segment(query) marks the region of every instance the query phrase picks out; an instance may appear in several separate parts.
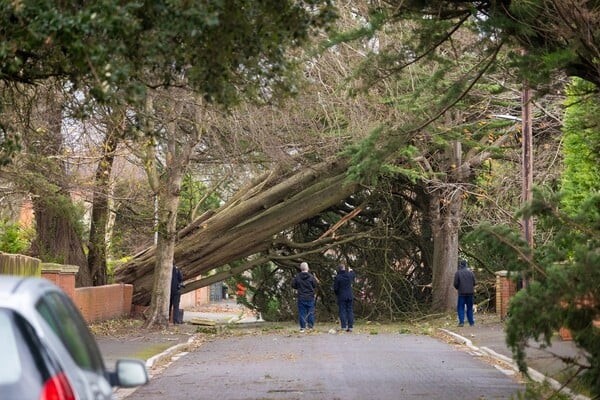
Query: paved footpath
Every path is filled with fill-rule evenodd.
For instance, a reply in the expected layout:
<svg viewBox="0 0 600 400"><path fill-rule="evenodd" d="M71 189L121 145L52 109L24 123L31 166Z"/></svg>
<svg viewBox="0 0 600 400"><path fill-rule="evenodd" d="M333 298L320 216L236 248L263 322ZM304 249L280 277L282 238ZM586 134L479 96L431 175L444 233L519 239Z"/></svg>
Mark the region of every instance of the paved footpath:
<svg viewBox="0 0 600 400"><path fill-rule="evenodd" d="M350 400L443 399L447 400L508 399L524 388L516 380L484 360L433 337L399 334L339 333L316 332L303 334L295 333L262 334L224 338L203 344L194 351L183 355L145 386L136 390L128 399L226 399L230 400L267 399L339 399Z"/></svg>

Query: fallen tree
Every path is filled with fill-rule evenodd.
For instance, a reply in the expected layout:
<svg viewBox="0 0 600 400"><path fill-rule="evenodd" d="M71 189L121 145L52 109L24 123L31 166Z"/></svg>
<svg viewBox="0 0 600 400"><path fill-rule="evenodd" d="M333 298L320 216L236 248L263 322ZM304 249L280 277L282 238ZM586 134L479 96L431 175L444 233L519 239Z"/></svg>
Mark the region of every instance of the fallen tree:
<svg viewBox="0 0 600 400"><path fill-rule="evenodd" d="M174 261L182 271L186 280L202 275L206 275L209 271L245 257L264 251L269 248L276 235L284 230L333 206L342 201L357 190L358 185L348 180L346 173L348 161L339 157L295 171L273 170L263 174L217 210L204 214L179 232L174 255ZM132 259L115 270L115 281L134 285L133 303L137 305L148 305L151 299L156 251L154 245L135 255Z"/></svg>

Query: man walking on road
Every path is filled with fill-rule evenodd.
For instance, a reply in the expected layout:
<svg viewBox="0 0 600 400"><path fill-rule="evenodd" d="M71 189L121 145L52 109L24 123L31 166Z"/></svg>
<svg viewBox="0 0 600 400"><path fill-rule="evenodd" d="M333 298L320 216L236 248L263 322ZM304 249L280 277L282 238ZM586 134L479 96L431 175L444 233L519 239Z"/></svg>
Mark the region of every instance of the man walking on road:
<svg viewBox="0 0 600 400"><path fill-rule="evenodd" d="M352 332L354 319L353 314L353 301L352 284L355 278L355 274L353 270L349 268L348 269L343 265L339 265L337 274L334 280L334 287L333 285L334 292L337 298L340 322L341 324L341 329L350 332Z"/></svg>
<svg viewBox="0 0 600 400"><path fill-rule="evenodd" d="M474 325L473 309L474 291L474 287L476 283L475 275L468 267L467 260L460 260L459 264L459 268L455 273L453 286L458 292L457 311L459 322L458 326L460 327L464 326L465 309L466 307L467 317L470 326Z"/></svg>
<svg viewBox="0 0 600 400"><path fill-rule="evenodd" d="M315 289L317 285L315 277L309 272L309 268L307 262L302 262L300 265L300 272L293 278L292 287L297 290L298 308L300 332L304 332L308 325L308 329L313 329L314 325L315 295Z"/></svg>

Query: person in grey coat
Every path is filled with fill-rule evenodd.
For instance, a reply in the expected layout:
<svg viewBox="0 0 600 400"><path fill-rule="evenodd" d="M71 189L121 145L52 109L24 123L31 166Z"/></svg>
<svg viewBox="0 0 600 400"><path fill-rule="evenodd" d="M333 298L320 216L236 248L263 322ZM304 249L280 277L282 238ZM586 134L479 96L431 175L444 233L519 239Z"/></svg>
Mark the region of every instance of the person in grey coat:
<svg viewBox="0 0 600 400"><path fill-rule="evenodd" d="M476 284L476 279L472 270L468 268L467 260L460 260L458 269L454 276L453 286L458 291L457 310L458 318L459 322L458 326L460 327L464 326L465 310L466 308L467 319L471 327L474 325L473 307L474 295L474 288Z"/></svg>

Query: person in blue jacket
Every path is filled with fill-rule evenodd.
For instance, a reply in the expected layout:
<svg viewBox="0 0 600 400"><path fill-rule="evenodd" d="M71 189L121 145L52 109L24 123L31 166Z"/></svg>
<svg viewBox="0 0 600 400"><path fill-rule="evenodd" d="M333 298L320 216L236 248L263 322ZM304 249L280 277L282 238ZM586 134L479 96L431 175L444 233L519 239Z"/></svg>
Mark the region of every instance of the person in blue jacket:
<svg viewBox="0 0 600 400"><path fill-rule="evenodd" d="M459 323L458 326L460 327L464 326L465 310L466 308L467 319L470 326L474 325L473 307L474 297L474 288L476 284L476 279L472 270L468 268L467 260L460 260L458 269L455 273L453 285L458 292L457 307L457 311Z"/></svg>
<svg viewBox="0 0 600 400"><path fill-rule="evenodd" d="M308 324L308 329L313 329L314 325L315 297L315 289L317 285L317 280L309 271L308 263L302 262L300 265L300 271L294 278L292 282L292 287L297 290L298 310L299 318L300 332L304 332Z"/></svg>
<svg viewBox="0 0 600 400"><path fill-rule="evenodd" d="M352 331L354 322L353 309L353 298L352 285L355 279L355 272L351 269L344 266L339 264L337 274L334 279L334 285L333 289L337 299L341 329L350 332Z"/></svg>

